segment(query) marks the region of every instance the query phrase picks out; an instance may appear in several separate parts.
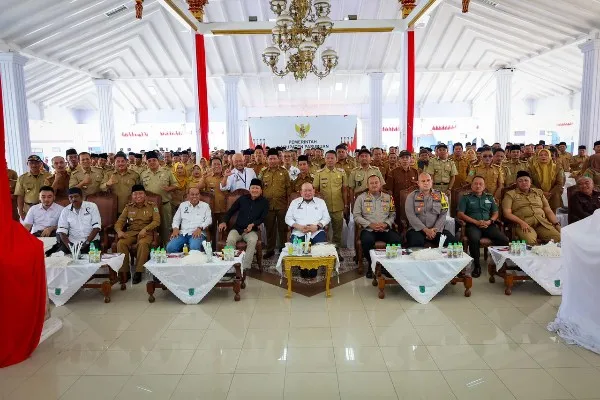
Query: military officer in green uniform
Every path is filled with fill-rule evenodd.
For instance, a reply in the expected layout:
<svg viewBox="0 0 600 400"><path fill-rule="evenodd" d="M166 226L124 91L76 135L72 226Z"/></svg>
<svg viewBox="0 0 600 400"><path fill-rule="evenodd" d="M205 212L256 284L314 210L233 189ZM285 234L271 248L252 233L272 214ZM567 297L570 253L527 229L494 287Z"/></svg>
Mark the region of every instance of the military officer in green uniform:
<svg viewBox="0 0 600 400"><path fill-rule="evenodd" d="M115 229L118 238L117 247L117 251L125 255L124 261L119 272L129 274L130 268L129 249L131 245L137 243L136 266L136 271L132 283L136 284L140 283L144 265L148 261L150 253L150 248L152 241L152 233L160 224L160 213L157 205L150 201L146 201L145 188L141 185L134 185L131 189L131 195L132 201L126 205L115 224Z"/></svg>
<svg viewBox="0 0 600 400"><path fill-rule="evenodd" d="M334 244L340 249L342 245L342 237L343 221L345 217L349 221L349 211L347 178L344 170L335 167L337 160L337 156L335 151L331 150L326 153L325 160L325 168L318 170L314 178L313 185L317 191L319 191L326 203L331 219L333 239ZM343 257L339 256L340 261L343 261Z"/></svg>
<svg viewBox="0 0 600 400"><path fill-rule="evenodd" d="M360 166L353 169L350 174L348 181L348 187L352 190L355 197L368 189L367 181L370 176L375 175L380 177L382 185L385 185L385 181L381 172L378 168L370 165L371 159L371 154L369 150L365 148L360 150L358 158Z"/></svg>
<svg viewBox="0 0 600 400"><path fill-rule="evenodd" d="M295 180L291 183L292 187L292 192L300 192L301 188L304 183L313 183L315 175L310 172L308 156L304 155L300 155L297 162L300 173Z"/></svg>
<svg viewBox="0 0 600 400"><path fill-rule="evenodd" d="M118 152L115 156L115 170L107 172L103 181L100 187L102 191L110 191L116 195L118 204L117 208L119 216L124 209L133 186L140 183L140 178L138 174L131 169L128 168L127 158L126 154L122 152Z"/></svg>
<svg viewBox="0 0 600 400"><path fill-rule="evenodd" d="M434 189L448 193L453 188L458 171L453 160L449 159L448 148L446 144L441 143L436 146L436 151L437 157L430 159L428 166L423 171L430 174L434 183Z"/></svg>
<svg viewBox="0 0 600 400"><path fill-rule="evenodd" d="M173 173L162 168L158 160L158 154L153 151L146 152L146 157L148 164L148 169L143 170L140 175L140 179L146 190L160 195L163 203L159 205L161 218L160 231L160 236L163 243L167 243L170 237L170 230L172 222L171 192L179 188Z"/></svg>
<svg viewBox="0 0 600 400"><path fill-rule="evenodd" d="M457 217L466 223L465 231L469 241L469 252L474 261L474 268L471 275L476 278L481 275L480 256L480 248L479 244L481 238L487 238L491 240L493 245L502 246L508 245L509 240L499 229L495 223L499 215L499 208L492 194L485 193L485 181L483 177L479 176L475 176L472 181L471 186L471 192L462 197L459 204Z"/></svg>
<svg viewBox="0 0 600 400"><path fill-rule="evenodd" d="M267 236L267 243L266 252L263 258L269 258L273 256L276 245L277 235L279 235L282 248L287 239L287 226L285 222L285 217L288 205L288 199L291 192L291 183L288 171L281 166L277 149L273 148L268 150L267 157L268 167L264 168L259 174L259 178L263 183L263 196L269 201L269 211L265 220L265 225Z"/></svg>
<svg viewBox="0 0 600 400"><path fill-rule="evenodd" d="M104 172L101 168L95 167L91 165L91 158L90 154L86 152L79 153L79 166L71 172L69 183L69 188L74 187L82 189L84 200L89 196L101 191L100 187L104 179Z"/></svg>
<svg viewBox="0 0 600 400"><path fill-rule="evenodd" d="M45 180L48 175L42 167L42 161L38 155L30 155L27 160L29 172L25 173L18 177L15 188L14 195L17 196L17 208L20 219L24 219L30 207L40 202L39 197L39 191Z"/></svg>

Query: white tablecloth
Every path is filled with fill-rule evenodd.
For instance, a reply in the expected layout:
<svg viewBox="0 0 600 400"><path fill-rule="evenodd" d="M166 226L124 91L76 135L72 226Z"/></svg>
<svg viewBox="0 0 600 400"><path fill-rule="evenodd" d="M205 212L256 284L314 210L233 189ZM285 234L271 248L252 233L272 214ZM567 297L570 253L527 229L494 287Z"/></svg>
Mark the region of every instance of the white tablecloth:
<svg viewBox="0 0 600 400"><path fill-rule="evenodd" d="M62 306L96 273L106 273L106 265L116 272L121 268L124 258L124 254L116 255L103 255L101 263L89 263L88 260L79 260L65 267L46 267L47 288L49 297L56 306Z"/></svg>
<svg viewBox="0 0 600 400"><path fill-rule="evenodd" d="M150 261L145 264L145 267L155 276L174 294L185 304L198 304L235 264L240 263L241 265L245 253L243 253L232 261L224 261L215 257L212 262L199 265L182 265L182 258L169 258L166 263L157 263Z"/></svg>
<svg viewBox="0 0 600 400"><path fill-rule="evenodd" d="M462 258L444 258L439 260L423 261L414 259L408 255L391 259L386 258L385 255L378 255L375 250L371 250L372 267L374 271L377 262L384 266L396 281L418 302L422 304L427 304L436 295L461 271L472 261L472 257L464 253Z"/></svg>
<svg viewBox="0 0 600 400"><path fill-rule="evenodd" d="M556 320L547 327L551 330L555 331L564 339L570 343L574 343L600 354L600 292L598 288L600 281L600 250L598 239L600 235L600 210L596 210L594 214L589 217L570 225L561 231L561 238L562 250L561 259L565 280L563 287L563 296Z"/></svg>
<svg viewBox="0 0 600 400"><path fill-rule="evenodd" d="M508 251L500 251L508 247L490 247L489 250L493 260L498 269L503 265L505 261L509 260L520 268L536 282L552 295L561 295L563 282L562 277L561 262L561 258L542 257L534 254L529 250L526 256L518 256L510 255Z"/></svg>
<svg viewBox="0 0 600 400"><path fill-rule="evenodd" d="M44 251L47 251L54 246L57 242L57 238L55 236L53 237L38 237L39 240L43 242L44 246Z"/></svg>

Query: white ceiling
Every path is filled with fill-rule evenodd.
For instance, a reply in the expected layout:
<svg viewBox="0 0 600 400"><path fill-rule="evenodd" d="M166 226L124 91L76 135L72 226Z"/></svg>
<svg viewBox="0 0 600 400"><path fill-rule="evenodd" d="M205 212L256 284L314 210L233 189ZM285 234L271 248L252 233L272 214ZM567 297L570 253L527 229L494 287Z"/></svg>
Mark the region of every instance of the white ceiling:
<svg viewBox="0 0 600 400"><path fill-rule="evenodd" d="M117 107L126 110L182 109L193 107L192 62L192 33L166 10L163 0L144 0L144 16L141 21L134 18L134 0L2 0L3 6L0 15L0 47L21 51L31 59L25 67L28 99L49 106L96 109L98 104L92 77L107 77L116 80L115 100ZM493 71L503 66L516 66L513 95L517 98L538 98L580 91L583 57L577 45L600 26L600 0L472 0L469 14L461 14L461 0L445 0L432 12L427 27L416 31L417 59L417 103L433 103L485 101L495 94ZM385 71L384 94L386 103L397 103L400 64L401 36L395 33L332 34L326 44L338 52L340 60L335 73L320 81L314 77L297 84L289 76L283 79L287 90L281 93L277 88L282 79L272 76L261 60L261 52L269 43L269 35L206 37L209 100L211 107L223 107L225 94L222 75L241 75L240 102L243 107L265 107L368 103L368 72ZM267 0L211 0L206 9L206 22L248 21L248 16L257 16L260 22L275 17L269 10ZM357 14L361 20L398 18L398 0L332 0L332 20L342 20L347 14ZM123 4L129 9L110 18L103 13ZM337 82L342 83L342 90L334 90Z"/></svg>

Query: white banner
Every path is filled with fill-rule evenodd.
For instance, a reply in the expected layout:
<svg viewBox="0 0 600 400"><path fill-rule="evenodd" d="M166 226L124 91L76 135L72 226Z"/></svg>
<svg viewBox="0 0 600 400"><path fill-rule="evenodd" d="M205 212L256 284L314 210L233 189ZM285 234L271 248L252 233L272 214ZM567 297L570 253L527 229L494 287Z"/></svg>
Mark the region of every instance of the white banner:
<svg viewBox="0 0 600 400"><path fill-rule="evenodd" d="M356 149L357 140L356 136L357 116L314 116L312 117L281 117L249 118L248 122L250 130L250 148L258 145L274 147L283 146L288 148L299 147L303 149L321 147L326 151L333 150L340 143L347 143L352 152Z"/></svg>

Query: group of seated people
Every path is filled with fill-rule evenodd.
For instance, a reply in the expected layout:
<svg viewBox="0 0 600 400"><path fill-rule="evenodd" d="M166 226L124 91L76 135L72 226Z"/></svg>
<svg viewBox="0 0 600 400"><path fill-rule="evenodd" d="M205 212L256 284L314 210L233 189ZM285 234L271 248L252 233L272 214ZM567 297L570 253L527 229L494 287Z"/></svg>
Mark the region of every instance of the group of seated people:
<svg viewBox="0 0 600 400"><path fill-rule="evenodd" d="M201 199L200 185L188 186L183 200L176 209L168 227L171 231L164 243L168 253L181 252L185 245L191 250L203 250L203 241L207 240L209 227L216 225L219 232L226 231L231 218L236 214L235 223L227 236L227 245L234 246L241 240L247 243L243 268L251 268L262 224L271 224L269 243L275 248L276 220L280 218L290 231L291 239L305 240L308 233L312 243L326 242L328 234L339 235L335 227L350 208L358 229L363 255L368 263L367 277L372 277L370 251L378 241L412 247L437 246L442 234L446 237L446 243L457 243L456 234L444 228L452 205L448 185L438 189L431 174L426 171L418 173L408 162L411 153L400 151L400 164L386 174L390 186L407 179L409 192L399 214L396 208L394 190L389 193L378 167L370 166L370 152L363 148L359 159L366 162L362 171L359 167L350 169L355 197L349 205L345 191L337 198L331 188L339 182L340 188L346 189L344 168L338 168L336 152L327 152L324 158L325 167L318 170L315 182L303 162L305 158L299 157L300 174L296 177L307 181L296 181L300 197L288 203L290 181L279 165L276 154L269 151L269 166L261 167L258 176L240 154L231 155L229 168L210 181L219 188L216 192L244 189L249 192L239 197L229 209L214 210ZM501 219L512 227L511 237L534 245L540 241L560 241L560 226L545 191L532 186L531 172L519 169L515 175L515 189L506 190L501 199L496 191L489 193L487 175L478 175L476 170L469 176L470 192L463 195L457 205L457 217L468 241L469 252L474 259L473 277L481 275L479 240L487 237L495 245L506 245L510 240L497 222ZM47 254L59 251L70 253L69 244L83 242L82 253L87 252L92 242L98 248L102 226L98 206L84 197L86 186L76 185L67 189L69 203L65 208L55 202L55 188L43 185L39 191L39 204L31 205L24 219L25 227L38 237L57 236L57 243ZM130 202L125 204L114 226L117 252L126 254L121 273L130 273L129 248L137 243L133 284L141 282L145 262L149 259L154 235L164 223L165 204L155 204L146 197L146 187L140 182L150 182L153 175L147 173L149 179L135 180L130 191ZM600 195L591 177L583 176L578 179L578 189L571 197L569 204L569 223L575 222L592 214L600 205ZM437 180L444 169L445 158L440 157L432 169ZM200 180L206 188L216 169L212 169ZM277 233L283 243L289 238L277 227ZM309 279L316 271L301 271ZM220 166L220 159L213 159L210 164ZM149 163L148 170L161 172ZM328 174L332 174L331 183L327 184ZM326 229L331 224L335 232ZM152 153L147 160L155 160ZM109 184L115 178L105 179ZM361 181L364 190L359 190Z"/></svg>

